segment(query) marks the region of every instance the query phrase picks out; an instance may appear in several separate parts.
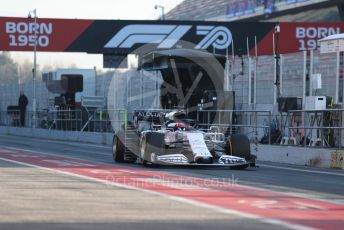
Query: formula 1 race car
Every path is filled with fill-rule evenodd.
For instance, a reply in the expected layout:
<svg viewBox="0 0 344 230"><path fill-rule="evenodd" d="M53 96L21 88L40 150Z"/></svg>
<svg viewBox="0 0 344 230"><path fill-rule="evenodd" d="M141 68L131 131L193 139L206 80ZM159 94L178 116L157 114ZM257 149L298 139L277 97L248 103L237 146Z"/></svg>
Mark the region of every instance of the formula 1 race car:
<svg viewBox="0 0 344 230"><path fill-rule="evenodd" d="M236 168L243 169L249 166L254 166L256 157L250 153L250 145L249 140L245 135L239 134L233 135L226 139L224 134L220 132L217 127L211 127L207 132L197 129L197 121L185 118L185 111L173 111L168 113L162 112L158 112L136 111L132 123L124 130L118 132L114 135L112 152L114 161L119 162L139 162L148 167L152 167L160 165L205 165L228 166L232 168Z"/></svg>

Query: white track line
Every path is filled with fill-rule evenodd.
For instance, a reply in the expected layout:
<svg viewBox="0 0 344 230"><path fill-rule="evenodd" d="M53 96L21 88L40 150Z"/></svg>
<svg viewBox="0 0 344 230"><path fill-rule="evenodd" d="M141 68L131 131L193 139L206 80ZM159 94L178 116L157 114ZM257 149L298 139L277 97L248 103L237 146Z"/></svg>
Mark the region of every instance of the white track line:
<svg viewBox="0 0 344 230"><path fill-rule="evenodd" d="M160 196L161 197L175 201L185 203L196 206L213 210L214 211L232 215L236 215L236 216L255 220L261 222L285 227L286 228L298 230L314 230L314 228L304 226L295 224L280 220L267 218L256 215L246 213L238 211L220 207L184 198L166 194L155 191L147 190L140 188L123 184L112 182L102 180L77 174L61 171L54 169L35 165L27 163L20 162L0 157L0 159L5 161L22 165L36 168L50 171L71 176L102 183L102 184L111 185L121 188L134 190Z"/></svg>

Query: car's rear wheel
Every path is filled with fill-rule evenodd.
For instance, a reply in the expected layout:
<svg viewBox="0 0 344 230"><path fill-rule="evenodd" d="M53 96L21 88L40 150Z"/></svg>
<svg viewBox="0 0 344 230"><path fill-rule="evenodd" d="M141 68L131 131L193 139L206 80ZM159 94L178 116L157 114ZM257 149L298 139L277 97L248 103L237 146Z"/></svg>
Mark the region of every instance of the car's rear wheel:
<svg viewBox="0 0 344 230"><path fill-rule="evenodd" d="M124 156L125 152L125 147L118 135L116 134L113 139L112 149L112 153L113 159L115 162L121 163L125 162Z"/></svg>

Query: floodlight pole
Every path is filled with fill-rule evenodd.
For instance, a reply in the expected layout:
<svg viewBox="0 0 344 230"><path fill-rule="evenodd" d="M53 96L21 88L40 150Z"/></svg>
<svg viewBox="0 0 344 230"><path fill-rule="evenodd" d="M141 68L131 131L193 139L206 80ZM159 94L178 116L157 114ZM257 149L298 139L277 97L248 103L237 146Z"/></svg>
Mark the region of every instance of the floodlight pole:
<svg viewBox="0 0 344 230"><path fill-rule="evenodd" d="M281 95L280 86L280 54L278 48L280 47L278 46L279 40L280 26L278 25L276 25L275 30L276 41L275 42L275 54L276 72L276 76L275 83L277 91L277 97L278 99Z"/></svg>
<svg viewBox="0 0 344 230"><path fill-rule="evenodd" d="M33 126L31 127L35 128L36 126L36 81L37 63L36 59L37 47L37 32L38 28L37 23L37 13L35 8L34 10L33 10L29 12L29 18L31 18L31 13L33 13L34 17L34 38L35 36L34 43L34 65L32 70L33 76L33 101L32 105L33 115Z"/></svg>
<svg viewBox="0 0 344 230"><path fill-rule="evenodd" d="M160 8L161 10L161 20L165 20L165 7L160 5L155 5L155 9L156 9Z"/></svg>

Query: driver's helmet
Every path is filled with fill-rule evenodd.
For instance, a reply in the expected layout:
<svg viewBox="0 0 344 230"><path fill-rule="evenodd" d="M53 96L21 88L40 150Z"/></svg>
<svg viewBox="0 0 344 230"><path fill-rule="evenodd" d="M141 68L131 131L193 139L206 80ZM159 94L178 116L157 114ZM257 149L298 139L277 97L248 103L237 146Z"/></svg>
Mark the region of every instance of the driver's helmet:
<svg viewBox="0 0 344 230"><path fill-rule="evenodd" d="M167 126L167 128L173 129L175 131L186 131L186 130L188 127L188 125L182 122L177 121L175 122L169 123Z"/></svg>
<svg viewBox="0 0 344 230"><path fill-rule="evenodd" d="M181 122L177 122L176 125L176 130L182 131L186 131L187 127L187 124Z"/></svg>

